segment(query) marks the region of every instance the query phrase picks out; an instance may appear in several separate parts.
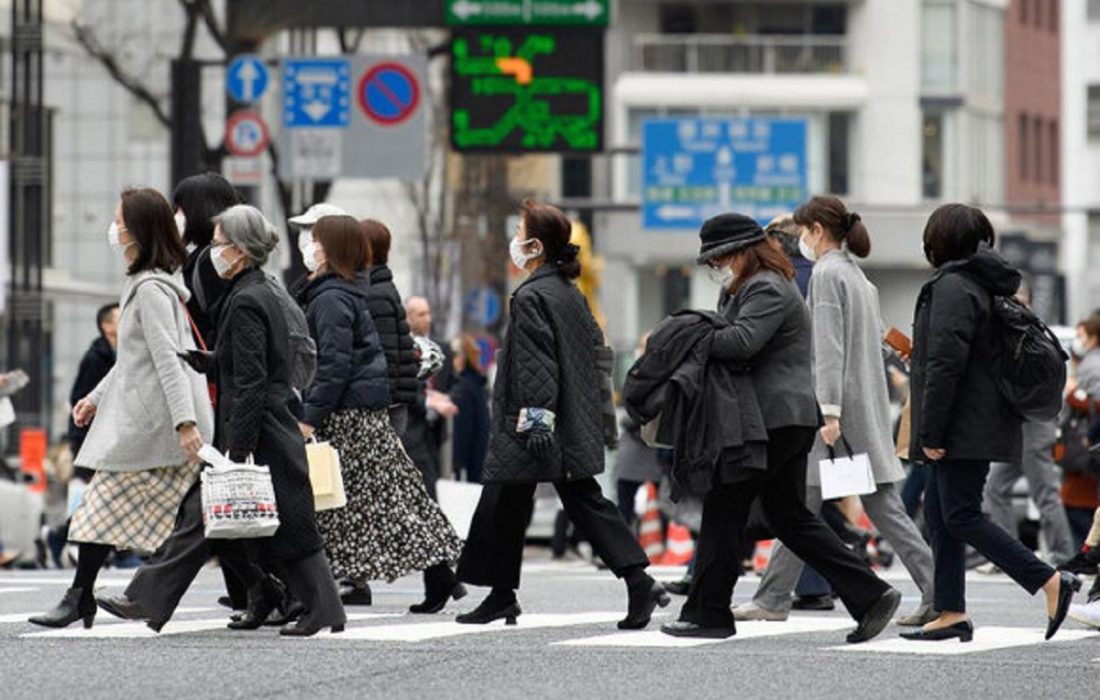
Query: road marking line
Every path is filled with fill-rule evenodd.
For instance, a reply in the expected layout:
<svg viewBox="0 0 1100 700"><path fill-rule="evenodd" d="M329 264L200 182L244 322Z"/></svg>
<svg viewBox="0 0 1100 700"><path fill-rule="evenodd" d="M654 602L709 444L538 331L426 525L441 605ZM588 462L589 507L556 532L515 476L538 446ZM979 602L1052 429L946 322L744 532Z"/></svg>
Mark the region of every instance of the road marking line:
<svg viewBox="0 0 1100 700"><path fill-rule="evenodd" d="M923 642L907 640L897 637L868 642L863 644L828 647L828 650L864 653L876 653L926 655L959 655L977 653L1016 647L1044 644L1045 631L1038 628L1026 628L988 626L976 628L973 642L964 643L954 640L938 642ZM1051 642L1070 642L1096 636L1093 632L1074 630L1061 630Z"/></svg>
<svg viewBox="0 0 1100 700"><path fill-rule="evenodd" d="M45 585L61 585L72 586L73 580L71 573L67 575L63 574L61 578L49 578L40 576L30 577L16 576L4 577L0 577L0 584L5 585L22 585L26 584ZM120 586L124 587L129 585L131 578L113 578L99 577L96 582L97 589L107 586Z"/></svg>
<svg viewBox="0 0 1100 700"><path fill-rule="evenodd" d="M107 624L97 624L93 628L85 630L78 624L62 629L22 634L21 638L64 638L87 639L116 638L154 638L159 636L174 635L225 629L228 621L228 615L223 618L180 621L174 620L168 622L159 635L146 626L144 622L131 622L113 621ZM354 613L347 616L349 621L361 621L402 617L402 614L364 613ZM271 632L277 633L277 627L268 627ZM25 622L26 616L20 617Z"/></svg>
<svg viewBox="0 0 1100 700"><path fill-rule="evenodd" d="M16 593L31 592L39 590L35 587L13 587L11 588L0 588L0 594L11 593Z"/></svg>
<svg viewBox="0 0 1100 700"><path fill-rule="evenodd" d="M707 639L676 637L664 634L658 630L648 630L633 632L625 632L556 642L552 645L595 647L644 647L685 648L768 637L836 631L853 628L854 622L843 618L815 618L793 617L784 622L775 622L753 621L736 623L737 633L734 637L723 639Z"/></svg>
<svg viewBox="0 0 1100 700"><path fill-rule="evenodd" d="M452 621L448 622L375 626L349 629L342 634L323 637L331 641L355 640L417 642L467 635L565 627L580 625L612 622L622 618L622 612L595 612L591 613L547 614L532 614L519 616L517 625L509 626L500 621L485 625L463 625Z"/></svg>

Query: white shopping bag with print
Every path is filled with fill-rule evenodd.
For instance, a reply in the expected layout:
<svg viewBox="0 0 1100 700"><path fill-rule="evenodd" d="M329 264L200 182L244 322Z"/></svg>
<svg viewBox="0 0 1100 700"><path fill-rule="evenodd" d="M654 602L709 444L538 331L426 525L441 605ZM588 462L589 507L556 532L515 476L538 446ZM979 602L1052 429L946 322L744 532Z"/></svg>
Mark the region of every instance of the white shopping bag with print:
<svg viewBox="0 0 1100 700"><path fill-rule="evenodd" d="M828 447L830 458L819 462L820 478L823 499L827 500L869 494L877 491L869 456L865 453L853 454L847 440L842 437L842 442L847 452L847 456L836 457L834 447Z"/></svg>
<svg viewBox="0 0 1100 700"><path fill-rule="evenodd" d="M244 539L268 537L275 533L280 524L273 484L268 467L252 464L251 456L245 464L234 463L210 445L204 445L199 452L200 458L209 465L201 473L201 490L204 531L206 539Z"/></svg>

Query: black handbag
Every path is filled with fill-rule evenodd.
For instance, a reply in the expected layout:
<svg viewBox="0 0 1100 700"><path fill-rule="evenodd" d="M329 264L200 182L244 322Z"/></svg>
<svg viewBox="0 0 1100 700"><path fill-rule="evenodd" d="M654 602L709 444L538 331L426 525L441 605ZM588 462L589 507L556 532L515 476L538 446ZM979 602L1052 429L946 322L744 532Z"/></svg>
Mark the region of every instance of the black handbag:
<svg viewBox="0 0 1100 700"><path fill-rule="evenodd" d="M1066 472L1072 472L1096 476L1100 474L1100 453L1092 449L1090 435L1097 420L1096 411L1092 410L1085 412L1071 409L1061 426L1061 438L1064 448L1063 455L1060 464Z"/></svg>

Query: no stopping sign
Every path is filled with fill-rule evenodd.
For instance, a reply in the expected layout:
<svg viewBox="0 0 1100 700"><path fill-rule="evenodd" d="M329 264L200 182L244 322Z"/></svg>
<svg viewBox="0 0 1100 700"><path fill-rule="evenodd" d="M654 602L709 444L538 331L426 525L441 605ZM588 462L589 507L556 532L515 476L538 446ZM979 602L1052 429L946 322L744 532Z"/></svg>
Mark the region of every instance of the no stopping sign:
<svg viewBox="0 0 1100 700"><path fill-rule="evenodd" d="M395 125L404 122L415 113L420 101L420 86L416 75L402 64L394 62L385 62L372 67L363 77L359 84L358 95L358 102L368 119L383 125Z"/></svg>

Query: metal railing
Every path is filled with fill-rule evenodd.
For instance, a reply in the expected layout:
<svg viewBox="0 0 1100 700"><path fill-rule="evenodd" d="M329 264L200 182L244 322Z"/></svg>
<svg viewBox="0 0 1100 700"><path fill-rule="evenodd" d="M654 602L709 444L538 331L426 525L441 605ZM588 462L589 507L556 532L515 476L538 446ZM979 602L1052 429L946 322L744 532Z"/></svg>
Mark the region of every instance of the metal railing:
<svg viewBox="0 0 1100 700"><path fill-rule="evenodd" d="M651 72L718 73L761 73L765 74L810 73L842 74L848 72L847 39L842 36L825 36L815 35L791 36L700 34L641 34L634 37L633 43L634 55L633 66L635 70Z"/></svg>

